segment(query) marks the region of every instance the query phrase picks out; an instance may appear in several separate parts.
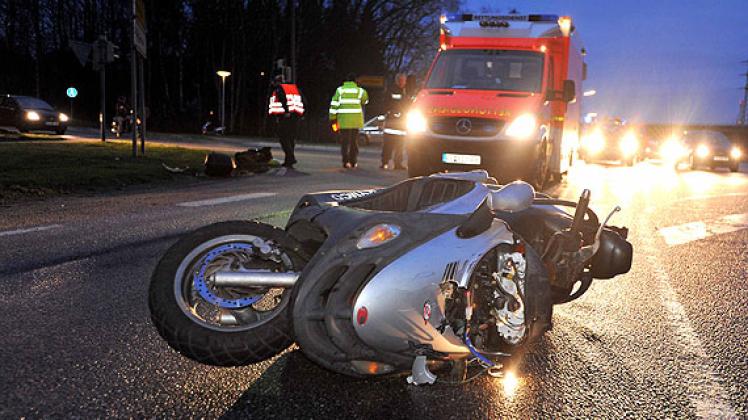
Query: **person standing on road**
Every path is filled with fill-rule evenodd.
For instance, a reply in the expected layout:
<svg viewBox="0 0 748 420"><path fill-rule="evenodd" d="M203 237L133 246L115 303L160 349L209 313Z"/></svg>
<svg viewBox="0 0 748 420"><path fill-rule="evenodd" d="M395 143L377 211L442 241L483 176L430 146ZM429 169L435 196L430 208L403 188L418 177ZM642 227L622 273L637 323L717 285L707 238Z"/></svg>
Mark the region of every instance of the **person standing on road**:
<svg viewBox="0 0 748 420"><path fill-rule="evenodd" d="M387 102L387 111L384 128L384 133L381 162L380 168L387 169L391 158L394 164L394 169L399 170L405 169L403 164L404 146L404 141L406 132L405 123L405 114L411 102L411 99L406 88L407 76L402 73L398 73L395 77L395 85L388 90L386 98Z"/></svg>
<svg viewBox="0 0 748 420"><path fill-rule="evenodd" d="M364 125L363 106L367 104L369 100L367 91L355 84L355 75L351 73L346 78L343 84L336 89L331 101L329 111L329 118L333 125L333 131L339 131L341 146L341 151L343 167L350 169L357 167L358 147L357 142L359 131Z"/></svg>
<svg viewBox="0 0 748 420"><path fill-rule="evenodd" d="M268 109L268 114L275 119L280 144L285 156L283 166L293 170L293 165L297 163L295 156L295 141L297 133L297 129L298 119L302 117L304 113L304 106L300 91L295 84L287 84L283 83L283 76L279 74L275 76L272 85L272 93L270 97Z"/></svg>

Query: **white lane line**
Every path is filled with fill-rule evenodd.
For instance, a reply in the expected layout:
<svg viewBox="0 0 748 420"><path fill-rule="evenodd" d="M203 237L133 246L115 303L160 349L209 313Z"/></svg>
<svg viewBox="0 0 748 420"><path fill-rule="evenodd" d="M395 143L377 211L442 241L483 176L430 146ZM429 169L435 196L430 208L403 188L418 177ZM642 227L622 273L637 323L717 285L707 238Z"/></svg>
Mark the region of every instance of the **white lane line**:
<svg viewBox="0 0 748 420"><path fill-rule="evenodd" d="M55 224L54 225L50 225L26 228L8 231L4 231L0 232L0 237L16 235L28 233L44 231L63 227L61 226L63 225Z"/></svg>
<svg viewBox="0 0 748 420"><path fill-rule="evenodd" d="M668 227L658 229L658 232L669 246L679 245L706 238L715 235L748 229L748 213L728 215L711 221L699 221Z"/></svg>
<svg viewBox="0 0 748 420"><path fill-rule="evenodd" d="M684 307L679 301L677 293L672 286L669 276L664 268L662 263L656 255L657 251L653 244L647 244L642 249L657 281L656 285L660 297L666 310L666 315L669 323L674 332L674 339L685 357L681 357L679 367L684 369L685 377L683 383L688 391L688 397L695 409L697 418L714 419L734 419L738 418L736 413L730 402L729 395L724 387L722 378L712 367L711 357L706 353L704 346L688 317Z"/></svg>
<svg viewBox="0 0 748 420"><path fill-rule="evenodd" d="M176 204L177 206L186 207L196 207L216 205L235 202L267 197L271 197L277 195L277 193L251 193L247 194L244 194L204 200L184 202Z"/></svg>
<svg viewBox="0 0 748 420"><path fill-rule="evenodd" d="M728 194L708 195L699 195L693 196L677 199L672 201L672 203L675 203L691 201L698 201L706 199L726 198L731 197L737 197L748 196L748 193L726 193Z"/></svg>

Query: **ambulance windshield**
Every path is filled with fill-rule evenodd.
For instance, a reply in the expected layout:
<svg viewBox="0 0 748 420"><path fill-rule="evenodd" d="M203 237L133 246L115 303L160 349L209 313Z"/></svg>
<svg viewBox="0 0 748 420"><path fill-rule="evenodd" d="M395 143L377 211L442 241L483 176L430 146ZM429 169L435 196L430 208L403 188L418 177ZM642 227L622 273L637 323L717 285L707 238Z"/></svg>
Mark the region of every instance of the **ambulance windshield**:
<svg viewBox="0 0 748 420"><path fill-rule="evenodd" d="M529 51L503 50L447 50L440 54L426 85L426 88L494 90L529 92L541 92L543 69L543 54Z"/></svg>

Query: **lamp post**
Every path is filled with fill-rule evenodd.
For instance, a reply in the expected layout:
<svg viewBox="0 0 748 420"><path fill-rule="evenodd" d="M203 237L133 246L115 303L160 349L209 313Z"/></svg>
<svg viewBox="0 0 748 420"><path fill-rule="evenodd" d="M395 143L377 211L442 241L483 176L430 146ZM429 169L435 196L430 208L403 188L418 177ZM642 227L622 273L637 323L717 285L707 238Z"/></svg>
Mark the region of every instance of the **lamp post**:
<svg viewBox="0 0 748 420"><path fill-rule="evenodd" d="M220 70L215 73L222 78L222 83L221 106L221 127L225 129L225 82L226 78L230 76L231 72L223 70Z"/></svg>

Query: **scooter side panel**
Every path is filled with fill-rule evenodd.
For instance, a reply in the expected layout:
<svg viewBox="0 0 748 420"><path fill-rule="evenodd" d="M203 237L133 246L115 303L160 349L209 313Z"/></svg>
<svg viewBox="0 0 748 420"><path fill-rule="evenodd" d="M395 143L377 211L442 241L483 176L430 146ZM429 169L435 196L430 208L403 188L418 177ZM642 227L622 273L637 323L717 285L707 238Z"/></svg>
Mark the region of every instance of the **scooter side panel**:
<svg viewBox="0 0 748 420"><path fill-rule="evenodd" d="M361 340L371 347L393 352L405 351L414 344L431 346L433 350L446 353L464 353L468 352L462 341L447 327L442 334L439 330L445 320L445 302L440 286L447 272L447 264L456 263L458 267L453 278L459 284L466 284L476 264L487 252L500 243L514 243L514 236L503 221L495 219L490 228L481 234L467 239L461 239L456 234L456 229L452 229L421 245L391 263L376 274L361 290L355 302L352 317L355 330ZM365 321L357 314L367 313Z"/></svg>

